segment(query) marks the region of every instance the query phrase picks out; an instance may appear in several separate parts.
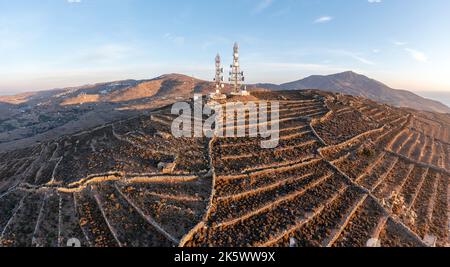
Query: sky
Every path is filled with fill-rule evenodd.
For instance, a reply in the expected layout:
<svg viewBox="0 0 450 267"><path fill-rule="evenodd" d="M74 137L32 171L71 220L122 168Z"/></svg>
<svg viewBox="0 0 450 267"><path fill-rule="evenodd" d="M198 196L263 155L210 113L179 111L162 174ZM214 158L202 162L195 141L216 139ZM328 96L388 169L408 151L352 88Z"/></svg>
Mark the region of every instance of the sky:
<svg viewBox="0 0 450 267"><path fill-rule="evenodd" d="M0 0L0 94L10 94L19 92L75 86L91 83L128 79L149 79L168 73L181 73L210 81L214 75L214 57L219 52L226 67L231 63L233 42L237 41L240 45L241 64L249 83L263 82L282 83L300 79L315 74L323 75L352 70L381 81L392 87L417 91L450 91L450 15L450 0L202 0Z"/></svg>

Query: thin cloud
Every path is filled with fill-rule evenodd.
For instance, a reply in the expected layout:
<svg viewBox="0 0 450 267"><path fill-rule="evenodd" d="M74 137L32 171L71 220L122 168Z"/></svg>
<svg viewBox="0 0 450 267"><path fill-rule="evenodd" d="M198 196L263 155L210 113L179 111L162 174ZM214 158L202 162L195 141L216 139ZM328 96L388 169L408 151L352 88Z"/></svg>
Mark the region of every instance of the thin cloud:
<svg viewBox="0 0 450 267"><path fill-rule="evenodd" d="M135 52L135 48L130 45L122 44L116 44L112 43L110 44L106 44L96 47L91 47L87 49L82 50L75 55L74 62L82 63L87 64L110 64L115 62L119 62L128 58Z"/></svg>
<svg viewBox="0 0 450 267"><path fill-rule="evenodd" d="M349 57L364 64L369 65L376 65L376 63L364 57L364 56L359 53L351 52L352 51L338 50L331 50L330 53L338 56L342 56Z"/></svg>
<svg viewBox="0 0 450 267"><path fill-rule="evenodd" d="M164 37L164 39L168 40L175 44L179 46L184 45L185 41L185 38L182 36L177 36L170 33L166 33L163 37Z"/></svg>
<svg viewBox="0 0 450 267"><path fill-rule="evenodd" d="M17 27L18 21L14 20L8 20L5 18L0 18L0 49L16 49L25 47L34 41L33 40L39 36L39 31L28 31L23 28ZM0 55L2 54L0 51ZM1 51L4 52L6 51Z"/></svg>
<svg viewBox="0 0 450 267"><path fill-rule="evenodd" d="M361 62L362 63L369 65L375 65L375 63L374 62L367 59L361 56L353 54L354 55L349 55L356 60Z"/></svg>
<svg viewBox="0 0 450 267"><path fill-rule="evenodd" d="M409 48L405 48L405 51L410 54L411 57L415 60L419 62L427 62L428 60L428 56L424 53L420 51L413 49Z"/></svg>
<svg viewBox="0 0 450 267"><path fill-rule="evenodd" d="M82 2L82 0L67 0L67 3L72 4L77 4Z"/></svg>
<svg viewBox="0 0 450 267"><path fill-rule="evenodd" d="M397 41L392 41L393 44L397 46L404 46L408 44L407 42Z"/></svg>
<svg viewBox="0 0 450 267"><path fill-rule="evenodd" d="M318 18L313 22L317 24L318 23L325 23L329 22L335 18L328 16L323 16Z"/></svg>
<svg viewBox="0 0 450 267"><path fill-rule="evenodd" d="M286 7L288 8L281 9L271 14L271 17L280 17L289 13L291 9L289 8L291 7Z"/></svg>
<svg viewBox="0 0 450 267"><path fill-rule="evenodd" d="M274 0L261 0L258 4L254 9L252 13L255 14L261 13L262 12L268 8L273 4Z"/></svg>
<svg viewBox="0 0 450 267"><path fill-rule="evenodd" d="M381 3L383 1L381 0L368 0L368 3L373 4Z"/></svg>
<svg viewBox="0 0 450 267"><path fill-rule="evenodd" d="M216 36L205 41L201 46L202 50L205 50L210 48L210 47L232 43L232 40L222 36Z"/></svg>

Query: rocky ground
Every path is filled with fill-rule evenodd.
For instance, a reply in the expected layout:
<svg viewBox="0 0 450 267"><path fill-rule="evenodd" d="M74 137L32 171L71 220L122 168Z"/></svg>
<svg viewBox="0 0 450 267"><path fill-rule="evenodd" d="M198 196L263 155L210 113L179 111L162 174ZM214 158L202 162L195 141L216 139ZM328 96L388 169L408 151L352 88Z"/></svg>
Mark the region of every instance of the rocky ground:
<svg viewBox="0 0 450 267"><path fill-rule="evenodd" d="M171 133L172 121L176 118L167 107L85 130L0 153L0 246L66 246L74 237L84 246L273 246L292 247L303 246L356 247L373 246L449 246L450 116L391 107L360 98L313 91L267 92L253 92L251 100L280 102L280 142L275 149L261 149L258 143L265 138L174 138Z"/></svg>

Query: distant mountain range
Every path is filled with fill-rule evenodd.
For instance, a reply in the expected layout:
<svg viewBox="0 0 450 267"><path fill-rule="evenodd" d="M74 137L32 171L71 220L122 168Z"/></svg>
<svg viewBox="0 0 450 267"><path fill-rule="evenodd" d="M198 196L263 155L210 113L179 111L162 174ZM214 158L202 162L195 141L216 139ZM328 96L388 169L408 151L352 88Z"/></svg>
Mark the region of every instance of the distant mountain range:
<svg viewBox="0 0 450 267"><path fill-rule="evenodd" d="M350 71L332 75L324 76L316 75L308 77L304 79L279 85L275 84L256 84L255 87L264 88L272 90L290 90L315 89L363 97L379 102L399 107L406 107L420 110L444 113L450 113L450 108L440 102L424 98L406 90L399 90L391 88L380 82L362 75Z"/></svg>
<svg viewBox="0 0 450 267"><path fill-rule="evenodd" d="M126 118L169 105L177 101L183 101L192 97L194 93L200 93L204 95L214 91L214 83L179 74L167 74L153 79L116 81L83 86L20 94L13 96L0 96L0 149L15 148L28 145L45 140L51 140L62 135L68 135L111 122ZM424 98L404 90L396 90L368 77L351 72L346 72L327 76L311 76L302 80L279 85L273 84L258 84L249 86L249 90L291 90L316 89L362 97L382 103L419 110L443 113L450 113L450 108L439 102ZM227 84L224 91L229 92L232 88Z"/></svg>
<svg viewBox="0 0 450 267"><path fill-rule="evenodd" d="M43 103L61 106L70 106L82 104L113 104L122 108L152 106L156 106L151 101L167 100L169 102L174 99L186 99L192 96L193 92L206 94L214 90L213 83L180 74L166 74L153 79L145 80L131 80L117 81L84 86L21 94L13 96L0 96L0 110L6 111L0 117L9 117L7 110L22 105L30 106ZM406 90L399 90L391 88L380 82L354 72L350 71L326 76L315 75L296 81L282 84L260 83L249 86L249 90L265 89L277 91L284 90L293 90L314 89L363 97L379 102L399 107L405 107L419 110L446 113L450 113L450 108L440 102L422 97ZM225 91L231 91L230 87L226 86Z"/></svg>

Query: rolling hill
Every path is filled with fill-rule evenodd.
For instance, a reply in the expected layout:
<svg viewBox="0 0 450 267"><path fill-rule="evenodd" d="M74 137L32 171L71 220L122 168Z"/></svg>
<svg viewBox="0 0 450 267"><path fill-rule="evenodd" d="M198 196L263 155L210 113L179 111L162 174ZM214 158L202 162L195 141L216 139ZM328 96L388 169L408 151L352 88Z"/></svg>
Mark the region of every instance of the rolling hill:
<svg viewBox="0 0 450 267"><path fill-rule="evenodd" d="M135 116L154 109L159 108L174 102L191 98L194 92L204 93L212 91L212 83L207 82L183 75L177 74L169 74L147 80L132 80L116 81L76 87L20 94L13 96L0 96L0 150L6 150L29 146L42 141L51 140L60 136L80 132L88 128L100 126L106 123Z"/></svg>

